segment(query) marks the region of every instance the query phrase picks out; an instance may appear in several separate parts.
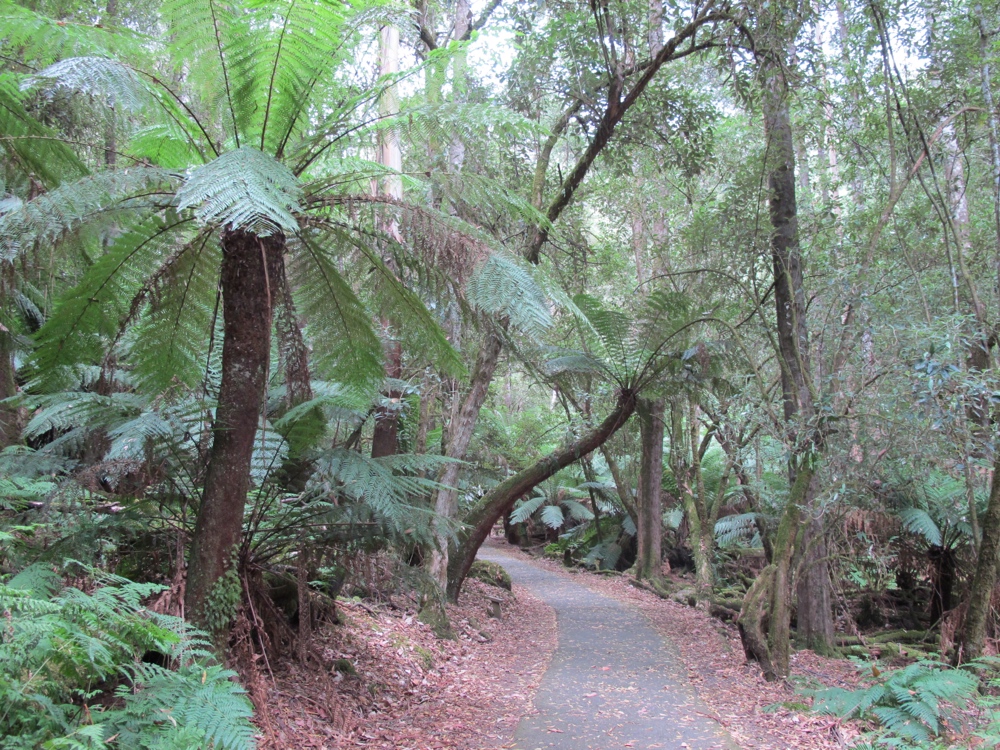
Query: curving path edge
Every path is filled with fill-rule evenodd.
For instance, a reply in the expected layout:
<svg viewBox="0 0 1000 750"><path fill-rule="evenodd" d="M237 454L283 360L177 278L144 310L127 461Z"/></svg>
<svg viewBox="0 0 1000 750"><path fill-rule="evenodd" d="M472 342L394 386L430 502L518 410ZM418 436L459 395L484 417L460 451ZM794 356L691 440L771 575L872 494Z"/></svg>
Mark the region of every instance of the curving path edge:
<svg viewBox="0 0 1000 750"><path fill-rule="evenodd" d="M522 718L511 747L517 750L607 750L623 748L677 750L739 750L724 728L710 718L711 714L686 677L686 672L676 647L656 632L638 609L591 590L567 575L561 575L532 564L523 554L496 547L481 548L479 558L502 564L514 580L556 610L559 643L534 699L535 714Z"/></svg>

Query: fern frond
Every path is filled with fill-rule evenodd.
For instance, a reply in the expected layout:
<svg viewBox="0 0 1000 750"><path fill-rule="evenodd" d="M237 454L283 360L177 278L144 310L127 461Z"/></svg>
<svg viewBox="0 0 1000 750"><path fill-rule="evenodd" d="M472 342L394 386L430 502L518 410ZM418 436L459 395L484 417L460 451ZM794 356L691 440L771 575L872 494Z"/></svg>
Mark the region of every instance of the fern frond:
<svg viewBox="0 0 1000 750"><path fill-rule="evenodd" d="M525 522L541 507L546 503L547 499L544 495L539 495L532 498L519 502L511 512L510 519L511 523L521 523Z"/></svg>
<svg viewBox="0 0 1000 750"><path fill-rule="evenodd" d="M591 510L582 504L576 501L568 499L563 499L560 504L566 509L573 520L584 522L594 520L594 514Z"/></svg>
<svg viewBox="0 0 1000 750"><path fill-rule="evenodd" d="M41 88L48 90L62 89L95 97L105 101L109 107L136 112L141 110L153 101L140 78L133 70L114 59L103 57L75 57L58 61L26 79L22 84L22 90Z"/></svg>
<svg viewBox="0 0 1000 750"><path fill-rule="evenodd" d="M281 232L292 234L298 230L298 222L294 213L300 210L298 203L302 193L297 180L287 167L272 157L252 147L245 146L225 154L192 171L177 193L178 209L193 208L198 219L206 224L215 224L234 229L242 229L262 237Z"/></svg>
<svg viewBox="0 0 1000 750"><path fill-rule="evenodd" d="M907 508L900 511L898 515L905 529L924 538L929 545L940 546L942 542L941 529L927 511L919 508Z"/></svg>
<svg viewBox="0 0 1000 750"><path fill-rule="evenodd" d="M0 151L8 164L15 166L25 179L32 175L50 189L62 183L83 177L88 171L69 145L64 142L56 131L43 125L30 115L23 105L22 96L13 76L8 73L0 73ZM0 209L0 215L9 212L13 206Z"/></svg>
<svg viewBox="0 0 1000 750"><path fill-rule="evenodd" d="M493 253L477 270L468 283L466 289L467 299L472 306L485 313L507 318L517 328L535 336L540 335L551 326L551 317L547 299L531 273L516 262L500 253Z"/></svg>
<svg viewBox="0 0 1000 750"><path fill-rule="evenodd" d="M559 356L549 360L543 366L544 372L549 375L558 375L566 373L575 374L607 375L608 371L607 365L601 360L584 352L578 352Z"/></svg>
<svg viewBox="0 0 1000 750"><path fill-rule="evenodd" d="M175 176L158 168L136 167L129 169L106 171L63 185L28 202L18 203L16 207L0 214L0 256L9 259L37 243L52 243L86 223L91 223L100 216L112 221L117 218L111 210L127 211L149 206L149 198L143 198L143 204L131 199L138 194L148 195L158 193L164 196L162 203L167 203L165 196L172 192Z"/></svg>
<svg viewBox="0 0 1000 750"><path fill-rule="evenodd" d="M319 243L319 239L303 232L298 238L302 242L301 252L293 253L288 263L288 274L293 287L296 308L309 323L309 332L315 346L310 365L320 377L339 382L361 391L374 391L383 379L383 352L381 342L373 330L370 315Z"/></svg>
<svg viewBox="0 0 1000 750"><path fill-rule="evenodd" d="M540 518L543 523L550 528L555 530L561 528L565 522L565 517L561 506L557 505L546 505L541 509Z"/></svg>
<svg viewBox="0 0 1000 750"><path fill-rule="evenodd" d="M116 339L122 326L133 315L137 302L143 300L149 291L148 281L162 266L175 242L174 233L185 225L185 220L175 219L167 221L154 217L134 230L121 236L112 247L88 269L80 283L64 297L38 334L33 365L37 374L37 386L43 391L61 390L72 386L75 376L70 368L80 364L96 364L103 361L107 346Z"/></svg>
<svg viewBox="0 0 1000 750"><path fill-rule="evenodd" d="M725 516L718 520L715 525L716 542L721 548L738 544L751 545L757 533L756 521L757 513L745 513Z"/></svg>
<svg viewBox="0 0 1000 750"><path fill-rule="evenodd" d="M204 376L212 326L217 314L219 250L216 234L204 229L182 248L178 255L166 261L154 276L147 295L149 302L131 337L126 356L137 383L147 393L159 393L178 382L194 389Z"/></svg>
<svg viewBox="0 0 1000 750"><path fill-rule="evenodd" d="M128 50L130 40L103 26L75 23L66 23L44 13L33 10L10 0L0 0L0 41L6 47L18 50L21 58L36 67L45 66L56 60L86 54L108 53L114 50Z"/></svg>

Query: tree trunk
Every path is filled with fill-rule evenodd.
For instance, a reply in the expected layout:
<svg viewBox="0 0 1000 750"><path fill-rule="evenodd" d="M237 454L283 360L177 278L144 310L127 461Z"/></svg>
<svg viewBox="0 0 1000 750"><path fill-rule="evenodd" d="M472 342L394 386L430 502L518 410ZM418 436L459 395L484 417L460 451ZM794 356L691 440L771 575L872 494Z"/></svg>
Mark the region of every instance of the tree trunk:
<svg viewBox="0 0 1000 750"><path fill-rule="evenodd" d="M812 390L802 263L799 242L795 179L795 153L784 61L784 38L774 32L764 47L769 51L762 64L764 125L768 148L769 217L772 228L771 244L779 355L786 435L792 458L789 464L790 503L807 504L813 499L809 489L820 442ZM775 543L775 576L771 602L768 646L772 651L770 661L777 676L785 677L788 665L791 569L800 530L797 526L784 530ZM812 624L810 631L814 646L823 651L832 648L832 640L824 642L825 635L833 631L827 565L824 560L816 559L809 573L818 589L808 589L799 609ZM799 508L788 507L785 514L786 519L802 517ZM803 541L819 543L807 530ZM788 39L795 35L786 31Z"/></svg>
<svg viewBox="0 0 1000 750"><path fill-rule="evenodd" d="M766 680L772 681L788 676L790 655L791 570L797 529L801 521L800 508L806 497L815 470L808 464L799 467L774 542L772 562L762 571L746 594L737 622L746 655L760 664Z"/></svg>
<svg viewBox="0 0 1000 750"><path fill-rule="evenodd" d="M796 588L797 610L797 621L796 638L798 647L811 649L822 654L831 654L834 635L833 629L830 574L828 562L828 551L822 518L812 516L803 529L802 553L799 565Z"/></svg>
<svg viewBox="0 0 1000 750"><path fill-rule="evenodd" d="M959 647L956 653L956 662L968 661L979 657L982 653L985 641L987 621L993 589L997 582L998 563L1000 563L1000 450L995 455L991 490L987 510L982 519L982 536L976 568L970 588L968 603L964 625L959 638Z"/></svg>
<svg viewBox="0 0 1000 750"><path fill-rule="evenodd" d="M376 458L399 454L399 424L400 406L403 394L399 389L391 388L385 393L388 403L377 407L375 411L375 422L372 442L371 457ZM386 348L386 377L399 380L402 376L402 347L398 341L391 341Z"/></svg>
<svg viewBox="0 0 1000 750"><path fill-rule="evenodd" d="M17 392L16 376L13 355L13 335L0 323L0 400L13 397ZM0 450L18 442L20 435L20 422L17 408L4 403L0 403Z"/></svg>
<svg viewBox="0 0 1000 750"><path fill-rule="evenodd" d="M638 550L635 575L637 580L648 580L655 584L661 580L662 550L662 520L661 495L663 463L664 413L665 403L662 398L654 400L639 398L635 404L639 421L641 438L641 454L637 500L638 517L637 530Z"/></svg>
<svg viewBox="0 0 1000 750"><path fill-rule="evenodd" d="M446 465L438 481L445 486L438 491L434 509L438 516L449 521L456 518L458 510L458 494L456 489L462 467L457 461L464 459L475 428L479 413L485 400L497 366L503 342L498 333L488 332L480 349L470 382L470 388L450 426L446 455L458 460ZM448 584L450 533L443 525L436 532L436 548L430 551L429 572L444 591Z"/></svg>
<svg viewBox="0 0 1000 750"><path fill-rule="evenodd" d="M561 448L502 482L484 495L464 520L466 530L460 534L460 543L449 558L447 591L449 599L456 602L464 581L480 547L494 525L513 505L517 499L583 456L598 448L626 423L636 408L636 396L628 391L619 393L617 405L602 423L568 445Z"/></svg>
<svg viewBox="0 0 1000 750"><path fill-rule="evenodd" d="M251 458L265 392L269 364L272 300L269 278L276 270L285 246L284 236L278 235L262 238L238 229L223 233L221 275L224 324L221 383L203 496L196 523L190 555L185 602L187 616L199 625L223 629L226 613L218 612L212 590L234 563L233 556L241 535L244 510L249 484Z"/></svg>

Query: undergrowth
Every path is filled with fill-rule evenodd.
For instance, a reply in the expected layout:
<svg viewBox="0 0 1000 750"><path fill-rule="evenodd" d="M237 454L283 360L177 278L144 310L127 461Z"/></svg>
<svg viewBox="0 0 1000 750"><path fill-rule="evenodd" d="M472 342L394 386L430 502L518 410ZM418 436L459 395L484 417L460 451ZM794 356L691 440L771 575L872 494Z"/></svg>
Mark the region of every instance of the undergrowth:
<svg viewBox="0 0 1000 750"><path fill-rule="evenodd" d="M93 581L88 573L82 588L65 585L63 574L48 566L32 565L0 585L0 747L5 750L106 748L239 750L255 747L251 707L233 672L217 664L205 636L179 619L149 611L141 603L164 587L101 574Z"/></svg>

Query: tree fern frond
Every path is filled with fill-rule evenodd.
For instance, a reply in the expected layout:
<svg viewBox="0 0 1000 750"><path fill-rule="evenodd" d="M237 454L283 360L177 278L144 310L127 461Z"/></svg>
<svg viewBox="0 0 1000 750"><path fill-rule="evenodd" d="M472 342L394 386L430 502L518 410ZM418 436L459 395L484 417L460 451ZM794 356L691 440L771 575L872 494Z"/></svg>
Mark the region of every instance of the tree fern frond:
<svg viewBox="0 0 1000 750"><path fill-rule="evenodd" d="M17 167L24 178L32 175L47 187L53 188L64 182L80 178L88 172L86 168L71 148L64 142L57 132L43 125L30 115L23 105L21 94L12 75L8 73L0 73L0 154L4 155L8 164ZM0 210L0 215L9 212L13 206Z"/></svg>
<svg viewBox="0 0 1000 750"><path fill-rule="evenodd" d="M300 210L298 203L301 193L297 180L288 168L272 157L252 147L245 146L236 150L225 153L214 160L192 171L177 193L178 209L193 208L198 219L204 223L221 225L235 229L243 229L262 237L280 232L293 233L298 230L298 222L293 213Z"/></svg>
<svg viewBox="0 0 1000 750"><path fill-rule="evenodd" d="M161 266L163 260L174 246L174 232L185 225L185 220L175 219L169 222L155 217L119 238L114 245L88 269L80 283L65 296L37 335L37 345L32 363L37 374L37 387L44 391L60 390L74 383L66 380L67 368L82 364L97 364L103 360L107 345L117 337L121 326L132 314L135 300L142 297L148 290L147 281Z"/></svg>
<svg viewBox="0 0 1000 750"><path fill-rule="evenodd" d="M549 375L558 375L566 373L575 374L607 375L608 371L607 365L603 361L584 352L576 352L555 357L545 362L543 368L545 373Z"/></svg>
<svg viewBox="0 0 1000 750"><path fill-rule="evenodd" d="M149 294L149 307L131 336L132 342L128 349L127 359L140 386L148 393L160 393L173 383L180 382L193 390L203 378L218 292L219 250L216 235L210 231L203 231L183 248L174 262L164 263L160 273L155 276Z"/></svg>
<svg viewBox="0 0 1000 750"><path fill-rule="evenodd" d="M302 251L293 254L289 260L288 273L293 286L296 308L309 323L309 330L315 346L311 362L312 367L318 375L344 384L357 390L374 391L384 378L382 344L372 328L370 315L319 244L319 238L302 232L298 238L302 245Z"/></svg>
<svg viewBox="0 0 1000 750"><path fill-rule="evenodd" d="M110 107L136 112L141 110L152 102L152 98L138 75L130 68L111 58L90 56L63 59L26 78L22 84L22 90L41 88L48 90L65 89L72 92L88 95L101 99Z"/></svg>
<svg viewBox="0 0 1000 750"><path fill-rule="evenodd" d="M9 0L0 0L0 41L6 47L18 50L21 58L36 67L47 65L56 60L86 54L108 53L113 50L128 51L129 39L104 26L75 23L67 23Z"/></svg>
<svg viewBox="0 0 1000 750"><path fill-rule="evenodd" d="M479 268L467 284L466 293L469 303L484 313L508 318L514 326L537 337L552 324L547 299L531 273L509 258L499 253L494 253Z"/></svg>
<svg viewBox="0 0 1000 750"><path fill-rule="evenodd" d="M565 517L561 505L546 505L541 509L540 516L541 521L547 526L552 529L560 529L565 523Z"/></svg>
<svg viewBox="0 0 1000 750"><path fill-rule="evenodd" d="M732 514L722 517L716 522L714 531L717 543L721 548L737 544L751 545L757 531L756 524L757 513Z"/></svg>
<svg viewBox="0 0 1000 750"><path fill-rule="evenodd" d="M610 366L617 371L623 367L627 369L633 364L633 357L628 345L631 326L631 318L623 312L606 308L593 296L580 294L574 297L573 302L585 317L585 322L596 337Z"/></svg>
<svg viewBox="0 0 1000 750"><path fill-rule="evenodd" d="M247 111L258 103L251 96L238 97L235 88L237 83L232 78L233 57L244 59L250 57L259 41L259 35L250 29L250 15L242 8L212 0L166 0L160 7L161 15L170 32L169 43L173 58L186 75L190 85L204 102L219 102L221 92L221 106L225 113L222 119L238 146L242 145L240 137L245 131L252 115Z"/></svg>
<svg viewBox="0 0 1000 750"><path fill-rule="evenodd" d="M924 538L928 545L939 546L943 543L941 529L927 511L919 508L907 508L900 511L898 515L905 529Z"/></svg>
<svg viewBox="0 0 1000 750"><path fill-rule="evenodd" d="M352 451L338 448L326 452L319 457L316 463L316 472L311 481L312 485L328 484L330 489L370 508L382 522L387 524L398 533L402 533L416 521L418 525L426 526L430 519L430 512L413 506L408 497L422 495L432 483L428 480L394 474L391 464L379 459L373 459Z"/></svg>
<svg viewBox="0 0 1000 750"><path fill-rule="evenodd" d="M584 522L594 520L594 513L583 504L571 499L564 499L559 502L566 510L573 520Z"/></svg>
<svg viewBox="0 0 1000 750"><path fill-rule="evenodd" d="M374 302L379 315L393 324L396 335L404 341L409 351L420 352L444 374L459 377L465 374L465 367L460 355L450 343L440 325L417 294L406 286L371 248L357 244L371 265L375 280L373 287Z"/></svg>
<svg viewBox="0 0 1000 750"><path fill-rule="evenodd" d="M519 502L511 512L510 519L512 523L522 523L527 521L548 499L543 495L539 495L532 498Z"/></svg>
<svg viewBox="0 0 1000 750"><path fill-rule="evenodd" d="M139 206L137 202L129 200L134 196L162 191L165 195L172 191L175 176L158 168L136 167L127 169L102 172L59 187L0 215L0 257L11 258L36 243L54 242L83 224L103 215L111 221L115 218L110 209L116 208L125 211Z"/></svg>
<svg viewBox="0 0 1000 750"><path fill-rule="evenodd" d="M684 511L679 506L671 509L664 511L662 518L664 528L675 530L679 528L684 518Z"/></svg>

